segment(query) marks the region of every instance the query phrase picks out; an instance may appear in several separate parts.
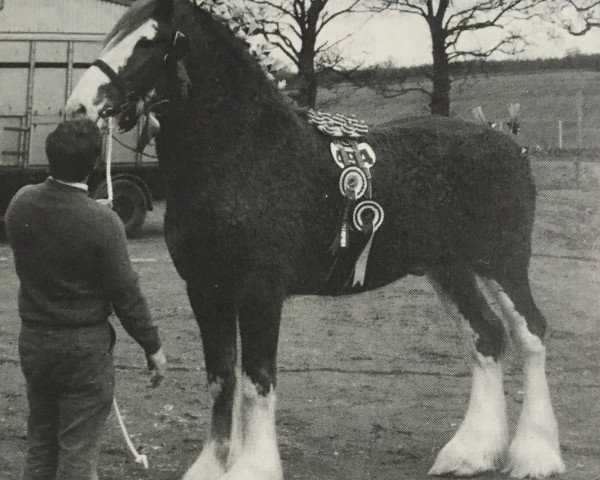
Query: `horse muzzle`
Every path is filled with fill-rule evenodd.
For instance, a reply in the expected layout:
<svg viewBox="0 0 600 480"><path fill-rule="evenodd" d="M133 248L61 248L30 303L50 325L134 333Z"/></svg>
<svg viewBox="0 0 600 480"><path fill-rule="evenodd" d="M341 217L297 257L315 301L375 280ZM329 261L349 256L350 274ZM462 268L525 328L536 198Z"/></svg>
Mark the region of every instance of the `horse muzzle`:
<svg viewBox="0 0 600 480"><path fill-rule="evenodd" d="M139 119L143 113L143 107L138 104L141 102L134 101L129 99L119 107L107 107L99 113L99 118L105 120L111 117L117 118L116 119L119 130L121 133L130 131L135 127Z"/></svg>

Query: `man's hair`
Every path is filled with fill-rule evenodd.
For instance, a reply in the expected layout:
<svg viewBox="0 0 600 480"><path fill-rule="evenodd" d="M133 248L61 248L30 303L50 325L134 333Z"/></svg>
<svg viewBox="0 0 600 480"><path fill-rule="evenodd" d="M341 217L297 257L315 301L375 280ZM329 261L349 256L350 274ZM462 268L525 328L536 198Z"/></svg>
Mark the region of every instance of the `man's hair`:
<svg viewBox="0 0 600 480"><path fill-rule="evenodd" d="M72 182L78 182L87 179L93 169L102 149L102 137L99 129L94 122L88 119L68 120L60 124L56 128L46 139L46 153L49 163L50 175L55 179Z"/></svg>

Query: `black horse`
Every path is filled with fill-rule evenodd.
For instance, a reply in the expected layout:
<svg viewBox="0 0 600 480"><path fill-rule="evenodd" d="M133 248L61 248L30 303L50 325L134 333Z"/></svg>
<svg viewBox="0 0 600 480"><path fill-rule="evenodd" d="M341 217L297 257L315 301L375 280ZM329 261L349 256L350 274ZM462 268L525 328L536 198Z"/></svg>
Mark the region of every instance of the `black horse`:
<svg viewBox="0 0 600 480"><path fill-rule="evenodd" d="M214 400L210 433L199 458L184 477L191 480L275 480L283 476L275 435L276 356L282 304L287 295L342 291L331 289L332 244L338 243L342 213L347 202L338 189L339 168L330 156L330 139L315 130L270 82L243 43L221 19L191 0L138 0L109 35L98 61L84 75L66 105L71 115L86 115L102 124L107 116L116 116L122 128L131 128L150 96L164 99L159 114L162 125L157 140L157 151L166 181L165 237L174 264L187 285L189 298L201 331L209 384ZM503 468L518 477L549 475L563 470L556 424L545 375L544 319L533 302L528 279L535 194L528 160L510 138L486 128L446 117L400 119L381 126L366 138L380 159L372 169L373 196L385 211L385 221L373 237L363 289L375 289L409 274L427 275L452 317L470 326L473 379L469 408L460 429L439 454L430 473L466 475ZM509 332L525 356L525 399L515 438L509 445L501 362ZM355 250L351 259L336 254L341 266L351 266L360 252ZM337 269L342 281L349 272ZM241 353L236 347L239 334Z"/></svg>

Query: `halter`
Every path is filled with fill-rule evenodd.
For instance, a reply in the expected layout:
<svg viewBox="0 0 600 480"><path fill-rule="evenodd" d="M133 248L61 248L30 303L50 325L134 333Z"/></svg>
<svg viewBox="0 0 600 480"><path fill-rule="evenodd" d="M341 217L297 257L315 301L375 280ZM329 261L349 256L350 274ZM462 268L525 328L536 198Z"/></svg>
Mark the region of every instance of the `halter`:
<svg viewBox="0 0 600 480"><path fill-rule="evenodd" d="M109 78L110 82L118 91L124 101L119 107L106 108L100 115L103 118L119 116L118 124L120 132L126 132L132 129L137 123L141 116L150 113L155 107L166 104L167 100L161 99L154 101L148 105L141 94L133 90L128 88L127 84L119 74L109 65L101 59L97 59L91 64L98 68ZM170 50L164 57L163 63L168 66L174 66L176 70L176 74L182 83L182 96L186 97L190 81L185 68L181 59L189 52L189 42L183 32L177 31L174 36L173 42ZM138 105L141 99L145 105L138 114Z"/></svg>
<svg viewBox="0 0 600 480"><path fill-rule="evenodd" d="M137 106L140 96L132 90L128 89L126 84L116 71L112 67L102 60L98 59L91 64L100 69L109 79L112 85L118 90L120 94L125 100L119 107L109 108L101 112L101 117L108 117L119 116L119 126L121 131L128 131L132 129L138 121L139 117L137 113Z"/></svg>

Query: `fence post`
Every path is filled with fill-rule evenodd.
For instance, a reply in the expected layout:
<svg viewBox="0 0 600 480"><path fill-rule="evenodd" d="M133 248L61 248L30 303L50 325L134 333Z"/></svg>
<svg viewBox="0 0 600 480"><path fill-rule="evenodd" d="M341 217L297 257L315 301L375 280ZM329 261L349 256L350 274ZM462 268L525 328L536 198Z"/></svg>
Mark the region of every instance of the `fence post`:
<svg viewBox="0 0 600 480"><path fill-rule="evenodd" d="M561 151L563 148L563 126L562 119L559 119L558 122L558 146Z"/></svg>
<svg viewBox="0 0 600 480"><path fill-rule="evenodd" d="M582 134L583 112L583 95L581 89L577 94L576 100L577 120L577 148L580 149L582 148Z"/></svg>
<svg viewBox="0 0 600 480"><path fill-rule="evenodd" d="M583 115L583 95L580 89L577 94L576 102L577 114L577 148L579 151L582 149L583 145L582 133ZM578 154L575 159L575 174L576 188L580 190L581 180L581 169L580 152Z"/></svg>

